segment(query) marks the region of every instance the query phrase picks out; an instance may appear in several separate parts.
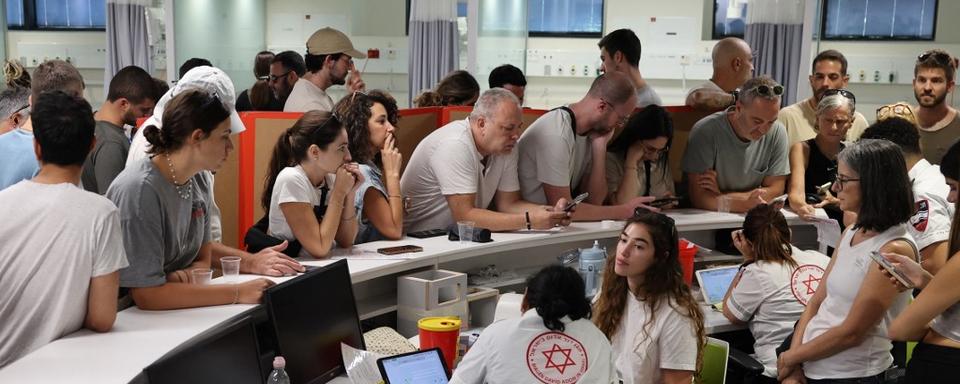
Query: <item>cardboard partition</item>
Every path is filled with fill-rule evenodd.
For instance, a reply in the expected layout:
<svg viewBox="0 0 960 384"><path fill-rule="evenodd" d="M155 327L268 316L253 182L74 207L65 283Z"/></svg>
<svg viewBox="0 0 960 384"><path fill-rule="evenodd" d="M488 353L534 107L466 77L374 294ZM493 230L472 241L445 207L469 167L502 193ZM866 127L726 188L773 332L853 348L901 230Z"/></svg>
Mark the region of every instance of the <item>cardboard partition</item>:
<svg viewBox="0 0 960 384"><path fill-rule="evenodd" d="M402 156L404 169L418 143L435 130L443 125L441 122L442 107L427 107L425 108L403 109L399 110L399 114L400 118L396 127L395 136L397 140L397 146Z"/></svg>
<svg viewBox="0 0 960 384"><path fill-rule="evenodd" d="M672 174L676 183L680 183L683 177L682 162L683 155L685 152L688 138L691 130L695 123L707 116L717 111L701 110L686 106L665 106L664 108L670 113L674 127L674 135L669 154L669 163Z"/></svg>

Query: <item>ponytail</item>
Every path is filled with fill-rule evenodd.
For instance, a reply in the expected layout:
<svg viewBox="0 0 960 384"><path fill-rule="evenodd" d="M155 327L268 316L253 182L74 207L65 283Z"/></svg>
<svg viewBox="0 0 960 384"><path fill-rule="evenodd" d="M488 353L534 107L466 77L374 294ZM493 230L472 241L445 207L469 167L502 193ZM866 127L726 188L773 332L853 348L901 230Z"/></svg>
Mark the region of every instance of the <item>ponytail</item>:
<svg viewBox="0 0 960 384"><path fill-rule="evenodd" d="M422 93L416 97L414 101L414 105L418 108L437 106L443 106L443 100L440 94L432 90L427 90Z"/></svg>
<svg viewBox="0 0 960 384"><path fill-rule="evenodd" d="M269 211L274 185L279 174L284 168L297 165L304 160L311 145L316 145L324 151L333 142L340 133L344 129L337 117L328 112L314 110L307 112L278 138L272 153L267 174L264 181L264 191L261 197L261 204L265 211Z"/></svg>
<svg viewBox="0 0 960 384"><path fill-rule="evenodd" d="M792 255L792 251L790 230L784 217L778 208L765 204L761 204L748 211L743 226L743 234L752 244L754 248L755 259L759 261L767 261L785 264L795 268L797 264Z"/></svg>
<svg viewBox="0 0 960 384"><path fill-rule="evenodd" d="M574 321L591 317L591 306L584 294L585 290L584 283L578 273L569 267L555 265L544 268L527 280L527 290L525 294L525 299L529 307L536 310L542 319L544 326L552 331L563 332L565 327L561 318L568 317Z"/></svg>

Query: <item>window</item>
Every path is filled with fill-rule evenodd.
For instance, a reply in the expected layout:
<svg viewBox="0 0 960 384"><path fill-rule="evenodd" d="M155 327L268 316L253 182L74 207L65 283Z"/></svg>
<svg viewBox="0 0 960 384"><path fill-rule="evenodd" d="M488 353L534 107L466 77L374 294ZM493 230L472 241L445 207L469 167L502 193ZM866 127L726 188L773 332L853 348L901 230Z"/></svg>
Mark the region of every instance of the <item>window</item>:
<svg viewBox="0 0 960 384"><path fill-rule="evenodd" d="M826 40L933 40L936 22L937 0L826 0L823 12L822 35Z"/></svg>
<svg viewBox="0 0 960 384"><path fill-rule="evenodd" d="M530 36L539 37L548 36L561 37L601 37L603 30L603 0L528 0L528 30Z"/></svg>
<svg viewBox="0 0 960 384"><path fill-rule="evenodd" d="M8 28L13 29L42 30L57 29L64 29L87 30L91 29L100 30L105 29L106 23L106 7L105 0L8 0L6 5Z"/></svg>
<svg viewBox="0 0 960 384"><path fill-rule="evenodd" d="M717 40L727 37L744 37L747 7L747 0L716 0L714 3L714 17L712 39Z"/></svg>

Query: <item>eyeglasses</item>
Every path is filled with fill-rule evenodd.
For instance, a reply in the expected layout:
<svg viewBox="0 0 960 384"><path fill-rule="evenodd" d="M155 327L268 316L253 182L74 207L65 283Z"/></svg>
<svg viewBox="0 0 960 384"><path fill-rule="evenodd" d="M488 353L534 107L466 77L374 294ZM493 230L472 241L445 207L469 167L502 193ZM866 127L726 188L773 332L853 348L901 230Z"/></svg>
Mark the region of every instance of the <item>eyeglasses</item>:
<svg viewBox="0 0 960 384"><path fill-rule="evenodd" d="M278 79L286 77L293 70L289 70L280 75L276 75L270 74L268 77L268 81L272 83L278 81Z"/></svg>
<svg viewBox="0 0 960 384"><path fill-rule="evenodd" d="M858 178L847 178L842 176L838 174L835 179L834 185L838 186L837 187L837 191L839 192L843 190L844 188L844 184L850 182L857 182L861 180Z"/></svg>
<svg viewBox="0 0 960 384"><path fill-rule="evenodd" d="M931 58L932 58L939 64L946 66L955 67L955 61L950 55L945 52L939 51L927 51L918 55L918 62L924 62Z"/></svg>
<svg viewBox="0 0 960 384"><path fill-rule="evenodd" d="M22 111L23 111L29 108L31 106L28 104L26 104L16 110L9 115L11 116L16 115Z"/></svg>
<svg viewBox="0 0 960 384"><path fill-rule="evenodd" d="M776 84L772 86L761 84L742 93L755 93L759 95L769 97L782 95L784 91L784 87L782 85Z"/></svg>
<svg viewBox="0 0 960 384"><path fill-rule="evenodd" d="M661 156L669 151L669 146L665 146L662 148L657 148L652 146L645 143L642 143L643 148L646 153L650 153L656 155L654 156L659 157Z"/></svg>
<svg viewBox="0 0 960 384"><path fill-rule="evenodd" d="M824 92L823 97L833 96L834 95L839 95L844 97L850 100L855 104L856 103L856 99L855 95L851 92L845 89L829 89Z"/></svg>
<svg viewBox="0 0 960 384"><path fill-rule="evenodd" d="M629 114L625 116L619 113L615 108L613 104L609 102L604 99L601 99L601 101L609 106L611 110L617 117L617 127L620 127L625 125L629 119L630 115Z"/></svg>
<svg viewBox="0 0 960 384"><path fill-rule="evenodd" d="M366 98L367 94L361 91L357 90L353 92L351 97L350 102L352 104L356 98L356 97L358 94Z"/></svg>
<svg viewBox="0 0 960 384"><path fill-rule="evenodd" d="M912 109L908 104L902 103L894 103L896 104L882 106L876 110L877 120L879 121L894 117L899 117L914 123L916 122L916 117Z"/></svg>

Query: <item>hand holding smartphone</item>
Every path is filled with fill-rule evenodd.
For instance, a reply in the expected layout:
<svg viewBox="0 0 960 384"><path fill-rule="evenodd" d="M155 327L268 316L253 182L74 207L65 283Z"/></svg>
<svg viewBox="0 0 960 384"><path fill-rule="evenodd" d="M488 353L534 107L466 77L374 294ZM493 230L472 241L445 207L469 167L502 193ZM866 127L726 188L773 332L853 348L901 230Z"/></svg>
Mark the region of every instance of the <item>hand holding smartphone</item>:
<svg viewBox="0 0 960 384"><path fill-rule="evenodd" d="M678 196L676 197L662 197L655 200L651 201L648 205L659 208L669 205L673 203L677 203L683 199L683 197Z"/></svg>
<svg viewBox="0 0 960 384"><path fill-rule="evenodd" d="M878 252L873 250L870 254L870 257L878 264L895 278L903 285L908 288L914 288L913 284L910 281L904 274Z"/></svg>
<svg viewBox="0 0 960 384"><path fill-rule="evenodd" d="M569 203L565 206L563 210L566 212L570 212L574 207L583 201L589 196L589 192L584 192L576 197Z"/></svg>

